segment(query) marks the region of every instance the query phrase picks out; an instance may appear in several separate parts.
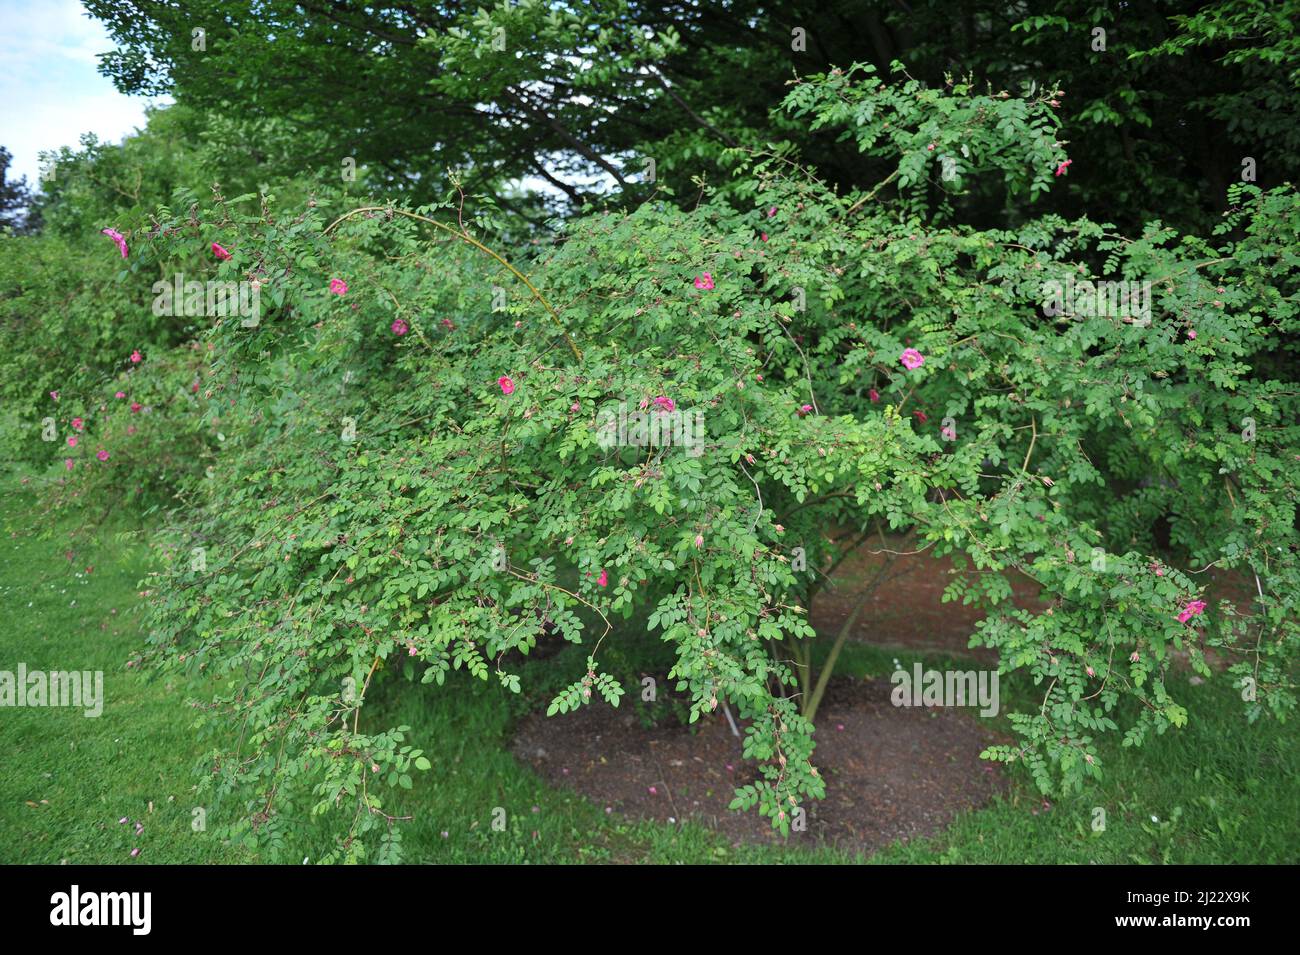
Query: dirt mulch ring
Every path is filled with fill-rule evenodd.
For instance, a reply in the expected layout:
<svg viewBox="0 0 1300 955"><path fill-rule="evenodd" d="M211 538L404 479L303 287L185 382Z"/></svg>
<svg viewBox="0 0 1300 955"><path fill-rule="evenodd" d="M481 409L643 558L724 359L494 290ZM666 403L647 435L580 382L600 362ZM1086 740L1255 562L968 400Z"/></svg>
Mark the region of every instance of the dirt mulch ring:
<svg viewBox="0 0 1300 955"><path fill-rule="evenodd" d="M932 834L945 828L957 813L983 805L1008 786L1000 771L977 756L994 738L973 710L906 708L892 706L890 681L836 679L830 684L819 715L815 762L827 783L826 799L808 804L807 831L791 833L791 841L823 842L867 854L901 839ZM700 723L695 731L672 722L646 729L634 713L597 703L562 717L531 716L522 722L512 749L553 785L572 788L609 812L665 823L692 820L711 827L738 842L778 842L782 839L755 812L739 813L727 809L736 787L756 779L754 767L742 760L740 743L722 715ZM659 705L642 703L634 697L626 701L630 706Z"/></svg>

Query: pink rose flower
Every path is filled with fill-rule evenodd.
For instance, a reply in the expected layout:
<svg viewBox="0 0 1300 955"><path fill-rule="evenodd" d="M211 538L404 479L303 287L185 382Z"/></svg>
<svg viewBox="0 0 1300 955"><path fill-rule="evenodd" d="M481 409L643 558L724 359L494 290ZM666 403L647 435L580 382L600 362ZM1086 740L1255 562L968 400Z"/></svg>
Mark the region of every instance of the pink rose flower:
<svg viewBox="0 0 1300 955"><path fill-rule="evenodd" d="M946 439L952 441L956 441L956 435L955 428L949 427L943 427L941 430L941 436Z"/></svg>
<svg viewBox="0 0 1300 955"><path fill-rule="evenodd" d="M909 370L913 370L922 366L925 360L921 353L915 349L911 348L906 348L900 355L899 361Z"/></svg>
<svg viewBox="0 0 1300 955"><path fill-rule="evenodd" d="M115 242L121 254L122 259L128 257L128 248L125 239L117 230L111 228L102 229L100 233L107 236Z"/></svg>
<svg viewBox="0 0 1300 955"><path fill-rule="evenodd" d="M1186 334L1188 339L1195 340L1197 336L1197 332L1193 329L1189 329Z"/></svg>
<svg viewBox="0 0 1300 955"><path fill-rule="evenodd" d="M598 585L602 587L606 587L608 583L607 570L602 569L597 580Z"/></svg>
<svg viewBox="0 0 1300 955"><path fill-rule="evenodd" d="M348 290L348 285L343 280L336 278L331 278L329 285L329 291L334 294L341 296L345 294Z"/></svg>
<svg viewBox="0 0 1300 955"><path fill-rule="evenodd" d="M102 462L106 462L109 458L109 451L101 449L97 452L96 457Z"/></svg>
<svg viewBox="0 0 1300 955"><path fill-rule="evenodd" d="M78 440L76 436L69 436L67 439L68 446L73 447L77 446Z"/></svg>
<svg viewBox="0 0 1300 955"><path fill-rule="evenodd" d="M115 398L120 399L124 399L126 396L124 392L120 391L115 393Z"/></svg>
<svg viewBox="0 0 1300 955"><path fill-rule="evenodd" d="M1055 176L1058 177L1064 174L1069 166L1072 164L1072 160L1068 159L1059 164L1055 172Z"/></svg>
<svg viewBox="0 0 1300 955"><path fill-rule="evenodd" d="M1194 600L1187 604L1183 611L1178 614L1177 618L1180 623L1185 623L1192 617L1202 614L1206 606L1205 602L1198 600Z"/></svg>
<svg viewBox="0 0 1300 955"><path fill-rule="evenodd" d="M879 393L875 388L870 389L868 394L869 398L872 403L879 403L880 399Z"/></svg>
<svg viewBox="0 0 1300 955"><path fill-rule="evenodd" d="M65 466L68 471L71 471L74 467L74 460L70 458L65 460Z"/></svg>
<svg viewBox="0 0 1300 955"><path fill-rule="evenodd" d="M803 404L797 411L798 417L803 417L813 410L813 406L809 404Z"/></svg>
<svg viewBox="0 0 1300 955"><path fill-rule="evenodd" d="M694 543L697 548L702 547L704 540L703 535L697 535L695 539Z"/></svg>
<svg viewBox="0 0 1300 955"><path fill-rule="evenodd" d="M504 375L498 378L498 383L504 395L509 395L513 393L515 389L515 384L509 376Z"/></svg>
<svg viewBox="0 0 1300 955"><path fill-rule="evenodd" d="M228 260L232 257L230 252L215 241L211 243L211 250L216 257L220 260Z"/></svg>
<svg viewBox="0 0 1300 955"><path fill-rule="evenodd" d="M130 406L132 412L135 413L139 412L142 408L141 404L137 402L133 402Z"/></svg>
<svg viewBox="0 0 1300 955"><path fill-rule="evenodd" d="M59 391L50 391L50 395L56 403L59 399Z"/></svg>
<svg viewBox="0 0 1300 955"><path fill-rule="evenodd" d="M712 290L714 287L714 282L710 272L704 272L701 276L696 278L694 282L695 288L701 290Z"/></svg>
<svg viewBox="0 0 1300 955"><path fill-rule="evenodd" d="M654 399L653 403L664 411L671 412L675 410L675 402L670 398L663 396L659 396Z"/></svg>
<svg viewBox="0 0 1300 955"><path fill-rule="evenodd" d="M84 424L83 419L79 417L74 417L71 422L72 429L79 431L83 430Z"/></svg>
<svg viewBox="0 0 1300 955"><path fill-rule="evenodd" d="M138 349L133 351L129 358L132 364L136 364L142 361L142 356Z"/></svg>
<svg viewBox="0 0 1300 955"><path fill-rule="evenodd" d="M391 325L391 331L398 336L403 336L408 332L409 327L406 321L400 318L396 318Z"/></svg>

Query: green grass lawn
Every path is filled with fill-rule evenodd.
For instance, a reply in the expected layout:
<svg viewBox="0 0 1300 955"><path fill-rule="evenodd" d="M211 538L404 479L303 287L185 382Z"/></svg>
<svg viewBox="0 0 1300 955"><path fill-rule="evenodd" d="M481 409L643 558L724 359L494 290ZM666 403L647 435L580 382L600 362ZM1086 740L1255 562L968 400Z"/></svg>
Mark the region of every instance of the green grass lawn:
<svg viewBox="0 0 1300 955"><path fill-rule="evenodd" d="M64 708L0 708L0 862L131 863L130 849L141 848L138 863L259 862L256 851L225 845L210 831L194 832L194 763L206 746L194 733L189 687L145 676L126 665L143 643L136 588L147 567L143 523L101 528L96 545L68 561L65 526L41 535L33 497L11 489L0 511L0 597L8 624L0 632L0 668L103 670L107 703L98 719ZM1107 742L1105 782L1090 791L1051 801L1050 809L1018 770L1008 795L982 810L964 814L946 831L928 840L890 847L867 860L872 862L1197 863L1275 863L1300 861L1300 748L1292 726L1246 725L1234 691L1224 679L1192 686L1177 678L1172 690L1188 702L1192 723L1131 751ZM456 673L445 688L393 682L367 709L376 726L411 725L409 737L433 759L434 771L420 774L413 790L392 796L389 811L416 816L402 831L406 859L415 862L848 862L856 858L838 851L734 845L703 827L627 822L572 793L550 787L508 753L512 728L518 717L572 677L581 648L570 648L551 660L527 663L528 695L516 696ZM845 650L842 673L887 675L896 654L908 667L915 657L859 646ZM1004 709L1033 701L1033 687L1014 678L1002 681ZM492 810L507 809L506 831L491 830ZM1105 832L1090 828L1095 806L1106 810ZM313 859L328 846L323 832L319 844L302 848ZM145 825L138 837L122 816ZM926 666L943 666L942 657L925 657Z"/></svg>

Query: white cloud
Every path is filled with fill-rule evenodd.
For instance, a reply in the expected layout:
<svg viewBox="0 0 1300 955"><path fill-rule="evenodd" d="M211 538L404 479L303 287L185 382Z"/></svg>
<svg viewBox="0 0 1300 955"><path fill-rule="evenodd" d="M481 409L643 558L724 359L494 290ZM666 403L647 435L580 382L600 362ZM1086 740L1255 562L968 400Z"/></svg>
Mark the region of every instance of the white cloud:
<svg viewBox="0 0 1300 955"><path fill-rule="evenodd" d="M0 141L14 156L10 177L27 176L30 185L38 179L39 151L66 146L77 147L82 133L92 132L102 140L117 142L143 123L147 99L119 94L110 81L97 72L98 55L114 47L101 23L88 17L78 0L0 0L0 104Z"/></svg>

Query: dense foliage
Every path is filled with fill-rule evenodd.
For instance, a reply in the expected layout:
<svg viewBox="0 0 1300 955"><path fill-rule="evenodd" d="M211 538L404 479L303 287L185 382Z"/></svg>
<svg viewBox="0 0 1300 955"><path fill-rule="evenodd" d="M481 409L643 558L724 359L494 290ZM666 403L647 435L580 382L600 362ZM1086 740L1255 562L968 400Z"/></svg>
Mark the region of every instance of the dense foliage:
<svg viewBox="0 0 1300 955"><path fill-rule="evenodd" d="M1193 717L1164 682L1177 658L1211 677L1206 650L1241 691L1245 718L1285 718L1293 711L1300 574L1296 520L1300 208L1294 188L1232 184L1213 230L1187 232L1124 207L1124 192L1094 215L1060 215L1054 199L1076 174L1057 85L1018 91L955 77L936 84L862 63L793 80L759 136L724 137L706 152L712 177L675 190L669 176L643 201L587 209L523 240L511 208L474 190L526 172L529 151L513 140L491 146L519 163L419 180L422 206L358 196L384 179L286 178L269 187L211 143L164 150L168 129L225 128L287 171L331 138L295 138L294 122L323 127L313 101L285 121L211 120L183 105L158 115L140 140L63 156L41 239L0 239L0 325L17 370L2 386L23 421L16 452L55 466L54 499L71 505L131 493L165 504L151 579L152 663L210 680L211 697L195 703L213 742L200 785L241 808L230 835L294 857L311 816L338 816L332 860L398 859L401 830L384 790L415 785L431 743L366 718L365 700L380 680L455 685L454 669L519 692L521 662L544 640L582 643L588 662L549 706L555 715L626 693L601 654L639 618L676 653L671 678L691 699L690 720L728 704L746 724L745 752L763 774L734 799L786 830L797 807L825 793L814 755L814 718L835 655L817 672L807 611L834 563L866 538L887 535L957 564L947 595L988 611L972 639L1043 687L1041 707L1011 716L1018 739L984 755L1026 767L1043 790L1081 786L1104 771L1095 740L1114 731L1134 746ZM154 281L178 275L256 287L259 315L158 315ZM439 83L479 98L473 46L450 30L404 54L460 65ZM560 49L588 23L524 3L480 16L513 18ZM303 57L371 14L319 18L310 7L266 5L283 16L310 17ZM616 66L589 81L616 96L627 61L663 53L649 36L633 55L602 34ZM1207 601L1205 574L1212 565L1250 583L1250 600ZM95 331L74 367L49 353L75 322ZM1190 55L1217 27L1200 17L1162 55ZM1044 610L1014 609L1007 600L1017 577L1039 586ZM144 83L137 46L113 68ZM254 62L262 40L239 32L238 57ZM827 176L820 159L862 170L852 179ZM197 193L199 176L243 184ZM271 84L248 95L254 105L284 94ZM221 89L216 59L198 84ZM53 416L55 442L34 423ZM1023 21L1036 37L1054 24Z"/></svg>

